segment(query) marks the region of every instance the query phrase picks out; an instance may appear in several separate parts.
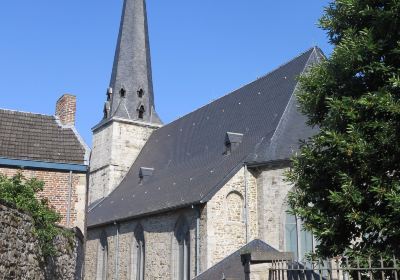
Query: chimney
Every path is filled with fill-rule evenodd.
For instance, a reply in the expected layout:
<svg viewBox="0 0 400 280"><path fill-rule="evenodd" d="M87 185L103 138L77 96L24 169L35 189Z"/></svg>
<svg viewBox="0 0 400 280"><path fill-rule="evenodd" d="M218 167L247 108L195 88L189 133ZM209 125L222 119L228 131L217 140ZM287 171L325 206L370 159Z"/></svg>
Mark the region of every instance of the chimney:
<svg viewBox="0 0 400 280"><path fill-rule="evenodd" d="M76 108L76 96L68 94L63 94L58 100L56 104L56 111L55 115L59 118L60 122L64 125L69 125L74 126L75 124Z"/></svg>

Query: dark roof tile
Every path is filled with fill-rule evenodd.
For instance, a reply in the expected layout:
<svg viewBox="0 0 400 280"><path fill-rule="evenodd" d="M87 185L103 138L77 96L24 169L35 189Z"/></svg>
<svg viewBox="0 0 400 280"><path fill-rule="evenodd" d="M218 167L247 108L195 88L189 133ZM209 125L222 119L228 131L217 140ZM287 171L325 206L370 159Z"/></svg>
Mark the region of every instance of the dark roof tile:
<svg viewBox="0 0 400 280"><path fill-rule="evenodd" d="M314 132L307 128L304 118L299 116L294 95L297 84L297 78L309 65L319 58L320 49L313 48L265 76L189 114L159 129L152 134L135 162L122 182L112 193L88 213L88 225L92 226L168 210L206 202L242 167L245 162L261 162L288 159L297 146L299 139L308 137ZM242 141L231 154L226 155L224 146L227 132L243 133ZM140 185L139 171L142 166L154 168L154 174Z"/></svg>
<svg viewBox="0 0 400 280"><path fill-rule="evenodd" d="M55 117L51 116L15 111L0 109L0 157L3 158L40 161L60 163L85 164L85 157L86 149L75 134L71 128L62 127L57 121Z"/></svg>

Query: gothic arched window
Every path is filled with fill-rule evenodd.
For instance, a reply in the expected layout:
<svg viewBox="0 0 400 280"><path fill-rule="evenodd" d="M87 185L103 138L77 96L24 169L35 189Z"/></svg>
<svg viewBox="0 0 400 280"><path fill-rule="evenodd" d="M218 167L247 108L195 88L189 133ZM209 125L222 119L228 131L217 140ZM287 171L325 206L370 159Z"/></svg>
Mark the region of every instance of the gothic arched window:
<svg viewBox="0 0 400 280"><path fill-rule="evenodd" d="M285 220L285 250L289 252L293 252L295 258L301 261L304 260L308 253L313 252L314 248L314 239L312 233L304 229L303 224L301 220L295 216L288 213L286 213Z"/></svg>
<svg viewBox="0 0 400 280"><path fill-rule="evenodd" d="M138 117L139 119L143 119L144 117L144 115L145 109L143 105L141 105L138 110Z"/></svg>
<svg viewBox="0 0 400 280"><path fill-rule="evenodd" d="M107 261L108 255L108 244L107 235L105 231L103 231L100 236L99 244L98 248L97 257L96 280L106 280L107 278L107 267L108 259Z"/></svg>
<svg viewBox="0 0 400 280"><path fill-rule="evenodd" d="M243 222L244 207L244 203L243 198L240 193L239 193L235 191L229 193L226 198L227 208L227 220L230 222Z"/></svg>
<svg viewBox="0 0 400 280"><path fill-rule="evenodd" d="M143 227L139 224L136 228L133 235L131 244L130 255L130 280L144 280L145 262L145 245L144 232Z"/></svg>
<svg viewBox="0 0 400 280"><path fill-rule="evenodd" d="M175 242L174 255L175 275L174 279L181 280L190 280L190 230L185 218L181 217L178 221L175 228Z"/></svg>

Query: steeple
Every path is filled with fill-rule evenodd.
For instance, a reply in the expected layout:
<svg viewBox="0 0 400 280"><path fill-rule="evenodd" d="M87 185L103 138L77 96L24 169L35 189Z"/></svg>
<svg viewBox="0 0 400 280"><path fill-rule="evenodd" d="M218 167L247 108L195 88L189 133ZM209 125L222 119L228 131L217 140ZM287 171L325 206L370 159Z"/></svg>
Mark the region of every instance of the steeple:
<svg viewBox="0 0 400 280"><path fill-rule="evenodd" d="M104 110L104 117L109 118L116 117L131 120L157 124L161 123L160 119L155 111L152 77L150 51L147 18L146 5L145 0L124 0L123 11L114 61L110 84L107 94L107 101Z"/></svg>

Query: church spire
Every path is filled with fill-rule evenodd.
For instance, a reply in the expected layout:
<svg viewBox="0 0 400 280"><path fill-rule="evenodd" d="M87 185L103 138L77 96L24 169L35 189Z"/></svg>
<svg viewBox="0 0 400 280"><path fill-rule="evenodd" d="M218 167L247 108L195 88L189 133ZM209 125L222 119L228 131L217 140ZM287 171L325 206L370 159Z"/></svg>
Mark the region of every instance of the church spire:
<svg viewBox="0 0 400 280"><path fill-rule="evenodd" d="M154 101L149 41L147 20L147 16L145 0L124 0L123 11L114 61L110 85L107 95L107 102L104 110L105 118L115 117L146 122L159 124L161 122L154 108Z"/></svg>

